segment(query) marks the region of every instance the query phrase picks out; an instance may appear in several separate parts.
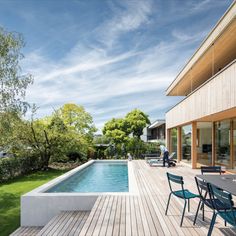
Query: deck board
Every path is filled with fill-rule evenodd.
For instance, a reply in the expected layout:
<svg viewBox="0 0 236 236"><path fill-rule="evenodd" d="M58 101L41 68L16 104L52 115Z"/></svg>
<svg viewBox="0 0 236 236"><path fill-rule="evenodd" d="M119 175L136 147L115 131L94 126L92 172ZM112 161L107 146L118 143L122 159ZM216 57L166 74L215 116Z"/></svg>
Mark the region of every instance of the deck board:
<svg viewBox="0 0 236 236"><path fill-rule="evenodd" d="M112 235L117 236L119 235L120 230L121 214L121 207L122 201L121 197L117 197L117 205L116 210L115 217L113 225L113 228Z"/></svg>
<svg viewBox="0 0 236 236"><path fill-rule="evenodd" d="M91 212L63 212L52 219L43 229L33 227L22 227L14 232L13 236L29 235L46 236L66 235L93 236L156 236L174 236L178 235L183 236L206 236L212 215L211 209L205 209L205 222L202 221L202 215L201 210L195 226L193 226L193 221L199 199L191 200L191 207L190 212L186 211L183 224L183 228L179 226L183 207L183 201L174 197L171 200L167 216L165 214L166 205L169 193L169 188L166 175L167 171L184 177L185 183L185 187L191 191L197 193L196 185L193 177L201 171L195 170L179 165L175 168L151 167L142 160L134 160L132 163L139 193L136 195L101 195L97 200ZM213 233L214 236L229 235L236 235L236 230L229 227L225 227L223 221L218 217Z"/></svg>
<svg viewBox="0 0 236 236"><path fill-rule="evenodd" d="M111 210L109 220L108 218L108 223L107 227L106 234L102 234L104 235L107 235L108 236L113 234L113 231L115 222L115 218L117 209L118 201L118 197L116 196L115 195L113 201L112 205L112 209Z"/></svg>
<svg viewBox="0 0 236 236"><path fill-rule="evenodd" d="M39 233L42 228L43 227L21 227L19 228L11 234L9 235L12 236L35 236Z"/></svg>

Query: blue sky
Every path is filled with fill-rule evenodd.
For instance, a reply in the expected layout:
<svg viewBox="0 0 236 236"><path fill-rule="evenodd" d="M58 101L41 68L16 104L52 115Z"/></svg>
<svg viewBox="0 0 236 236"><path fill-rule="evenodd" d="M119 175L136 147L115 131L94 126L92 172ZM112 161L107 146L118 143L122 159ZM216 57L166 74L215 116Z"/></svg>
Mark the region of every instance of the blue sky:
<svg viewBox="0 0 236 236"><path fill-rule="evenodd" d="M27 100L39 106L38 117L48 115L55 109L66 103L71 102L83 105L88 112L92 114L96 127L101 128L105 122L113 117L121 117L134 108L138 108L149 114L151 121L165 116L165 112L181 98L165 97L165 90L199 45L229 6L233 0L126 0L69 0L0 0L0 25L10 31L16 31L23 34L26 44L23 50L25 57L22 63L23 71L34 75L34 84L28 88Z"/></svg>

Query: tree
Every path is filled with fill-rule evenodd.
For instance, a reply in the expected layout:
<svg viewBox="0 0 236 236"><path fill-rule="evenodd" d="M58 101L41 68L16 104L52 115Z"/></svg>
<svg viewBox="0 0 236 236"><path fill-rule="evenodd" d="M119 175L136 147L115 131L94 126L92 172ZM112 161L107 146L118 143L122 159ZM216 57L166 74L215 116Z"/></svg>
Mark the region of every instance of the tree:
<svg viewBox="0 0 236 236"><path fill-rule="evenodd" d="M146 124L150 124L150 121L148 117L145 113L138 109L134 109L134 110L128 113L125 118L129 128L129 133L130 133L134 134L132 135L139 138L140 140L140 137L143 133L143 129L148 125Z"/></svg>
<svg viewBox="0 0 236 236"><path fill-rule="evenodd" d="M116 154L119 154L123 156L128 152L131 152L134 156L139 157L141 152L144 150L143 143L140 139L140 137L143 133L143 129L145 128L147 124L150 124L150 122L147 115L141 111L137 109L135 109L127 114L124 118L112 118L110 121L106 122L103 128L103 134L111 140L111 143L116 144ZM110 149L108 149L106 153L110 153Z"/></svg>
<svg viewBox="0 0 236 236"><path fill-rule="evenodd" d="M58 116L62 119L67 128L76 133L82 135L87 138L90 142L92 142L93 136L94 134L97 130L93 123L93 120L91 115L87 112L85 110L83 106L79 106L75 104L65 104L57 111L56 112Z"/></svg>
<svg viewBox="0 0 236 236"><path fill-rule="evenodd" d="M92 143L93 135L96 130L91 115L85 111L85 110L82 106L78 106L75 104L66 104L54 112L51 116L35 121L31 124L32 138L31 144L33 147L40 155L44 166L47 167L50 160L56 161L65 159L67 157L73 157L77 156L82 160L83 158L87 158L88 152L90 152L92 147Z"/></svg>
<svg viewBox="0 0 236 236"><path fill-rule="evenodd" d="M27 155L31 155L39 157L39 169L47 169L50 162L53 161L67 161L72 154L81 160L86 159L88 154L92 149L93 145L90 139L92 132L95 128L93 125L86 125L90 128L83 129L87 120L81 120L82 112L77 114L77 119L79 116L82 126L80 128L80 122L73 116L73 122L68 123L66 113L62 113L60 108L51 115L40 119L34 119L35 109L32 110L32 121L22 119L17 113L10 112L0 113L0 118L5 118L2 120L9 120L12 122L0 122L0 129L5 132L0 138L1 143L4 147L9 146L13 154L19 157ZM82 117L89 118L88 122L92 123L92 117L87 115ZM85 110L82 111L87 114Z"/></svg>
<svg viewBox="0 0 236 236"><path fill-rule="evenodd" d="M122 143L126 142L128 139L128 125L125 119L120 118L116 119L117 118L112 118L111 120L105 123L103 130L103 134L111 140L114 144Z"/></svg>
<svg viewBox="0 0 236 236"><path fill-rule="evenodd" d="M21 73L21 69L19 63L23 56L20 51L23 46L24 46L24 42L21 35L16 33L7 32L2 28L0 28L0 112L12 112L12 111L16 112L25 113L29 106L25 100L25 93L28 86L30 84L33 82L31 75L25 75Z"/></svg>
<svg viewBox="0 0 236 236"><path fill-rule="evenodd" d="M145 144L142 140L137 137L132 137L131 139L130 137L129 143L128 141L127 148L128 152L130 152L132 156L136 158L140 158L141 154L145 152Z"/></svg>

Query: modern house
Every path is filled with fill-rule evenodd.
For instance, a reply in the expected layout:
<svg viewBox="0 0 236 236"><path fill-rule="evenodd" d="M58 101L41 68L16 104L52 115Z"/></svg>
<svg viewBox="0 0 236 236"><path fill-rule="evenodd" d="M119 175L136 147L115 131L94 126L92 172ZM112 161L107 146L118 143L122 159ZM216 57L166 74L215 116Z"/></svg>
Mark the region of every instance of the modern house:
<svg viewBox="0 0 236 236"><path fill-rule="evenodd" d="M160 141L164 142L165 140L165 129L166 131L165 120L163 119L159 119L157 120L151 124L144 128L143 132L143 136L142 134L141 139L145 142L156 142Z"/></svg>
<svg viewBox="0 0 236 236"><path fill-rule="evenodd" d="M177 160L194 168L198 168L203 165L221 165L228 169L236 170L236 4L235 0L187 63L167 89L165 95L172 96L185 96L183 100L176 105L166 113L166 122L167 144L170 152L177 151Z"/></svg>

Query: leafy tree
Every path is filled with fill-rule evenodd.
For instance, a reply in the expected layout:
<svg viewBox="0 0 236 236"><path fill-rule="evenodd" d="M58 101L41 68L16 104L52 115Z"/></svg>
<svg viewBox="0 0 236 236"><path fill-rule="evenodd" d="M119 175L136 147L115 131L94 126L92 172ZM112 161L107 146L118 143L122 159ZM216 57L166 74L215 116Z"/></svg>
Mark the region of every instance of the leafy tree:
<svg viewBox="0 0 236 236"><path fill-rule="evenodd" d="M150 121L147 115L143 112L138 109L134 109L134 110L128 113L125 118L127 123L128 123L129 128L129 132L133 134L133 136L138 137L140 140L140 137L143 133L143 129L145 128L147 124L150 124Z"/></svg>
<svg viewBox="0 0 236 236"><path fill-rule="evenodd" d="M132 156L136 158L140 158L142 153L145 153L146 148L145 144L142 140L137 137L131 137L127 145L127 149L129 153L131 153Z"/></svg>
<svg viewBox="0 0 236 236"><path fill-rule="evenodd" d="M96 130L91 115L85 111L85 110L82 106L78 106L74 104L65 104L60 108L53 113L52 116L34 122L38 136L44 152L43 153L45 161L45 166L50 160L55 161L66 161L68 156L73 160L76 156L81 160L87 157L88 153L91 153L92 149L92 143L93 135ZM37 140L34 138L35 142Z"/></svg>
<svg viewBox="0 0 236 236"><path fill-rule="evenodd" d="M93 141L95 145L96 144L109 144L110 142L109 138L108 138L104 135L99 136L101 135L97 136L95 136Z"/></svg>
<svg viewBox="0 0 236 236"><path fill-rule="evenodd" d="M23 56L20 49L24 46L24 42L21 35L16 33L7 32L2 28L0 28L0 112L7 112L11 111L25 113L28 107L29 107L28 103L24 99L26 90L29 84L31 84L33 80L31 75L25 75L21 73L21 69L19 63Z"/></svg>
<svg viewBox="0 0 236 236"><path fill-rule="evenodd" d="M39 168L46 169L51 161L68 161L68 157L75 156L81 160L87 157L88 153L91 153L92 149L92 143L90 140L94 126L86 132L86 130L79 127L79 123L74 117L73 123L66 123L66 116L62 116L61 108L50 116L40 119L28 121L29 120L24 120L15 113L11 112L4 113L0 113L0 116L4 117L3 121L7 119L12 122L0 122L0 129L4 131L4 135L0 137L0 141L3 146L9 146L12 152L17 156L34 155L39 157ZM87 121L83 121L82 127ZM32 117L34 116L35 111L34 109Z"/></svg>
<svg viewBox="0 0 236 236"><path fill-rule="evenodd" d="M143 130L150 122L147 115L141 111L136 109L127 114L124 118L118 118L120 119L113 118L109 121L105 123L103 130L103 134L110 139L112 143L116 145L116 153L114 154L124 157L128 151L136 157L140 157L140 153L145 152L145 144L140 140L140 136L143 134ZM106 152L109 156L111 152L111 148L108 148Z"/></svg>
<svg viewBox="0 0 236 236"><path fill-rule="evenodd" d="M103 130L103 134L107 137L113 142L117 144L118 143L123 143L127 141L128 139L128 125L125 119L120 118L116 119L117 118L112 118L111 120L105 123Z"/></svg>
<svg viewBox="0 0 236 236"><path fill-rule="evenodd" d="M83 135L90 141L92 141L94 133L98 130L94 127L92 116L87 112L85 110L83 106L79 106L75 104L65 104L57 111L56 111L58 116L62 119L67 128L74 132L78 134Z"/></svg>

